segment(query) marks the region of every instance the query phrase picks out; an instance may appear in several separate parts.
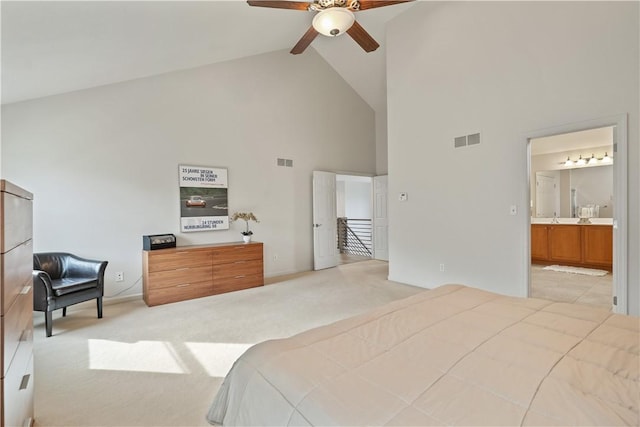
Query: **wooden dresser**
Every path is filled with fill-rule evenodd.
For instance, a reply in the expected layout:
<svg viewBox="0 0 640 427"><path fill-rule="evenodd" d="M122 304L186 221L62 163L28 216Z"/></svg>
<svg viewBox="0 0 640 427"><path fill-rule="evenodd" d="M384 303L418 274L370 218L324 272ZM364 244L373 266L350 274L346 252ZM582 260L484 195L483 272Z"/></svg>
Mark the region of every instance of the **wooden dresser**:
<svg viewBox="0 0 640 427"><path fill-rule="evenodd" d="M29 426L33 424L33 395L34 391L33 366L33 290L32 272L33 268L32 223L33 194L5 180L0 180L0 253L0 318L2 337L2 345L0 355L2 363L1 394L1 425L6 427L21 426Z"/></svg>
<svg viewBox="0 0 640 427"><path fill-rule="evenodd" d="M175 248L143 251L143 297L146 304L152 306L207 296L264 285L263 260L263 243L254 243L231 243L185 246Z"/></svg>

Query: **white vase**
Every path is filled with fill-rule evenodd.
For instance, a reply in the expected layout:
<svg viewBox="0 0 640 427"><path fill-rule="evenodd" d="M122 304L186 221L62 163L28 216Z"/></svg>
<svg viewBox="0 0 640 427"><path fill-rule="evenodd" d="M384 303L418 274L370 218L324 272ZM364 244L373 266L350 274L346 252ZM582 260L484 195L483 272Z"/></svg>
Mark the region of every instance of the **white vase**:
<svg viewBox="0 0 640 427"><path fill-rule="evenodd" d="M251 235L243 235L243 239L244 243L250 243L251 241Z"/></svg>

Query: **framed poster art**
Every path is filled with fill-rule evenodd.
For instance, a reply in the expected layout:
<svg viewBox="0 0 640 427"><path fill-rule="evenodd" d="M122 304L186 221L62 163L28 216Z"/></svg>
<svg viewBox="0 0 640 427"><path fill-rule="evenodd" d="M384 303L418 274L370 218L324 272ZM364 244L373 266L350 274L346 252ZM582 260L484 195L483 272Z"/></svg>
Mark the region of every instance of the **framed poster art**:
<svg viewBox="0 0 640 427"><path fill-rule="evenodd" d="M228 205L228 192L227 169L197 166L179 165L180 218L182 232L225 230L229 228Z"/></svg>

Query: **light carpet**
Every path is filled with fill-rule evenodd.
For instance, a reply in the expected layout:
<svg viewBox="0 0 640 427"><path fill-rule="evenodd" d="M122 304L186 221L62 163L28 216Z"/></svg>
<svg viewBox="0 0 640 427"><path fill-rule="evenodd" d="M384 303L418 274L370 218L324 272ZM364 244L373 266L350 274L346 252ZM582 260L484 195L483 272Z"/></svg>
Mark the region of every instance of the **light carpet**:
<svg viewBox="0 0 640 427"><path fill-rule="evenodd" d="M141 299L105 305L103 319L96 319L95 303L70 307L66 318L62 318L60 309L54 314L53 337L45 338L43 313L34 313L35 405L35 426L207 426L205 415L216 392L235 359L251 345L265 340L290 336L302 331L361 313L389 302L416 294L424 289L387 281L388 263L372 260L320 271L303 273L278 279L263 287L148 308Z"/></svg>
<svg viewBox="0 0 640 427"><path fill-rule="evenodd" d="M560 272L565 272L575 274L580 274L594 276L604 276L609 272L605 270L587 268L581 267L566 266L558 265L551 265L543 268L544 270L548 270Z"/></svg>

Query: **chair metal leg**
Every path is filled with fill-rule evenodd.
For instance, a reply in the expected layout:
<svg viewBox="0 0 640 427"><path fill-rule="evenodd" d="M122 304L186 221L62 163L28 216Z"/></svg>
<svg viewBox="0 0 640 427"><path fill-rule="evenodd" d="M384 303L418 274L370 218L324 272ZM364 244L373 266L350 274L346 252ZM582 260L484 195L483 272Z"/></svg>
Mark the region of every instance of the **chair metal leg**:
<svg viewBox="0 0 640 427"><path fill-rule="evenodd" d="M46 336L51 338L52 334L52 322L53 324L52 316L52 312L50 311L46 311L45 314L45 320Z"/></svg>
<svg viewBox="0 0 640 427"><path fill-rule="evenodd" d="M62 316L65 317L66 317L66 315L67 307L63 307L62 312Z"/></svg>
<svg viewBox="0 0 640 427"><path fill-rule="evenodd" d="M102 297L98 297L97 300L97 310L98 318L102 318L103 317L102 302Z"/></svg>

